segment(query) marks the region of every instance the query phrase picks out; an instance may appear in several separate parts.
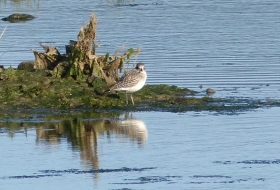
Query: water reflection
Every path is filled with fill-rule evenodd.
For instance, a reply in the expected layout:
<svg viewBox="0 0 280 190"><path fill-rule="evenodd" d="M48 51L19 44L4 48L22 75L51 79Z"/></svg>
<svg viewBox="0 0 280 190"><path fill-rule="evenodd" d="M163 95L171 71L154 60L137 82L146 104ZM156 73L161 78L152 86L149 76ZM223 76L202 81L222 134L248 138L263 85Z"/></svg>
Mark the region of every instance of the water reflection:
<svg viewBox="0 0 280 190"><path fill-rule="evenodd" d="M145 123L142 121L141 120L132 118L132 116L129 116L129 113L126 113L125 119L117 120L108 120L106 124L106 126L107 126L112 129L114 133L115 133L121 138L127 138L131 140L133 142L137 142L141 147L145 145L146 144L147 136L147 129Z"/></svg>
<svg viewBox="0 0 280 190"><path fill-rule="evenodd" d="M17 133L21 132L25 133L27 137L33 135L29 134L36 131L36 145L44 145L48 146L67 142L73 150L79 152L82 164L85 169L99 169L98 146L98 138L107 138L109 139L114 138L119 139L123 142L124 140L137 145L141 148L146 144L147 138L147 129L145 123L138 119L133 118L131 114L128 113L124 114L108 114L101 113L98 115L92 114L73 117L74 116L50 116L46 118L44 122L37 117L27 119L25 118L13 120L12 118L5 121L0 122L0 133L6 133L11 137L16 138ZM98 173L94 174L94 178L98 180Z"/></svg>
<svg viewBox="0 0 280 190"><path fill-rule="evenodd" d="M0 5L3 4L6 6L11 6L13 7L15 11L20 11L18 12L26 11L39 10L40 4L40 0L0 0ZM7 14L6 16L8 16Z"/></svg>

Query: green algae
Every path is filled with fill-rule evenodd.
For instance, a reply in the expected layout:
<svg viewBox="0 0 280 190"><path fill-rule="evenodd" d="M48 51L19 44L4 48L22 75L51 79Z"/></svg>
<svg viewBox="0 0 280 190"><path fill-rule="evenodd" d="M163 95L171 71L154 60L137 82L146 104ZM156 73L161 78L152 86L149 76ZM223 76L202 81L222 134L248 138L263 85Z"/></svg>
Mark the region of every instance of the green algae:
<svg viewBox="0 0 280 190"><path fill-rule="evenodd" d="M165 84L153 85L146 85L139 91L133 94L135 105L125 103L125 93L119 92L118 94L114 93L103 93L109 88L106 83L101 80L96 80L93 84L89 85L85 80L75 80L71 77L61 78L53 76L48 70L18 70L10 68L0 72L8 77L0 81L0 110L4 111L8 110L27 109L50 109L54 110L85 109L90 109L102 111L165 111L174 112L197 111L212 111L229 114L265 107L280 106L279 100L269 100L271 101L245 98L224 98L196 97L197 92L184 88L180 88L176 86L170 86Z"/></svg>
<svg viewBox="0 0 280 190"><path fill-rule="evenodd" d="M2 103L0 107L2 109L12 108L16 109L23 108L53 108L58 109L81 108L106 109L114 108L112 109L134 108L134 105L125 105L125 94L120 92L119 94L112 93L102 94L98 93L101 88L103 93L109 86L101 80L96 80L91 86L86 81L80 80L75 80L70 77L62 79L51 75L48 70L33 70L29 71L23 70L17 70L10 68L1 73L9 77L5 80L0 80L0 100ZM176 97L195 93L187 89L182 89L175 86L161 85L147 85L141 90L133 95L137 104L144 104L155 105L155 102L165 100L170 102L170 100Z"/></svg>

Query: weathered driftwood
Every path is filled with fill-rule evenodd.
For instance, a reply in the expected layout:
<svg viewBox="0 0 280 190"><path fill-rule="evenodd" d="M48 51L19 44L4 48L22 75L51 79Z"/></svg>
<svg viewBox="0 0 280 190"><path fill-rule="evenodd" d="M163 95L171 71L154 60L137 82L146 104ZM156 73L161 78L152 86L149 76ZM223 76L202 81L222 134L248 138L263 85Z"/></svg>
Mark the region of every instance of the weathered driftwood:
<svg viewBox="0 0 280 190"><path fill-rule="evenodd" d="M35 57L34 69L46 69L50 70L53 75L60 77L71 77L77 80L86 80L89 85L91 85L98 78L110 85L114 84L119 78L119 71L123 70L125 63L129 63L131 56L134 55L137 57L140 52L140 49L135 50L131 48L126 52L121 55L118 54L124 49L123 45L114 55L110 56L108 53L104 56L100 56L95 54L96 45L95 43L97 19L93 13L91 16L90 22L83 26L81 28L76 41L71 40L69 44L66 47L66 54L62 55L59 52L55 47L48 46L41 44L46 53L40 53L32 49Z"/></svg>
<svg viewBox="0 0 280 190"><path fill-rule="evenodd" d="M54 47L44 45L40 43L40 44L43 48L45 51L45 53L40 53L33 49L32 50L34 54L35 58L34 69L46 69L53 70L57 65L60 61L61 60L61 56L58 50Z"/></svg>

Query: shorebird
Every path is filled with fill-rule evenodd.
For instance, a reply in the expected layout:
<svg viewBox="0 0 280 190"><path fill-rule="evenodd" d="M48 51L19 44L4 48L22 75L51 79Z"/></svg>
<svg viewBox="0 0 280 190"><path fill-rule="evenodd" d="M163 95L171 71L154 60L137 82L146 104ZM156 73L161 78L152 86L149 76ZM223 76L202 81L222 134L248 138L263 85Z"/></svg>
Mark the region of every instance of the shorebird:
<svg viewBox="0 0 280 190"><path fill-rule="evenodd" d="M123 74L123 75L120 79L114 86L110 88L110 91L125 91L126 95L126 102L128 105L128 99L127 94L130 93L131 95L131 100L133 105L134 105L134 101L133 98L132 93L137 91L141 89L144 85L146 81L147 77L147 75L143 63L138 63L135 68Z"/></svg>

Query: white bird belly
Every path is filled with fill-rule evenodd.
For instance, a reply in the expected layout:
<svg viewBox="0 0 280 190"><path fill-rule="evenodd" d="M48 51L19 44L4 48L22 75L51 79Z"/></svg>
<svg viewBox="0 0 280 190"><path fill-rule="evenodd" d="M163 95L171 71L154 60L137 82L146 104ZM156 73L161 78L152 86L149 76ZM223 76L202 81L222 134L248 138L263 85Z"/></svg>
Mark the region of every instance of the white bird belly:
<svg viewBox="0 0 280 190"><path fill-rule="evenodd" d="M118 89L122 91L127 91L128 93L132 93L141 89L144 85L146 81L144 79L143 81L139 81L135 86L127 88L125 87Z"/></svg>

